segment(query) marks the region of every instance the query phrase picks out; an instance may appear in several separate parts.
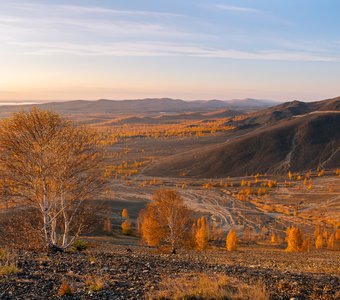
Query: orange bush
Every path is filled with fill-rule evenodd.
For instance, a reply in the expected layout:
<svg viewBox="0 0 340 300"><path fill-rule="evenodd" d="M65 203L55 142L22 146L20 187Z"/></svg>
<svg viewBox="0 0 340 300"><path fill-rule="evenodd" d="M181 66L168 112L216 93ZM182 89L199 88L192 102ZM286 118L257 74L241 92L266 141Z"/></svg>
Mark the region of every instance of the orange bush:
<svg viewBox="0 0 340 300"><path fill-rule="evenodd" d="M237 250L238 242L238 238L236 232L234 228L232 228L228 234L226 241L226 247L228 251L233 251Z"/></svg>
<svg viewBox="0 0 340 300"><path fill-rule="evenodd" d="M197 249L200 250L205 250L208 246L208 238L209 230L208 225L204 216L202 216L197 222L197 228L195 236L195 244Z"/></svg>
<svg viewBox="0 0 340 300"><path fill-rule="evenodd" d="M303 241L302 233L300 229L298 227L292 226L286 230L286 240L288 244L286 250L288 252L295 252L302 251Z"/></svg>

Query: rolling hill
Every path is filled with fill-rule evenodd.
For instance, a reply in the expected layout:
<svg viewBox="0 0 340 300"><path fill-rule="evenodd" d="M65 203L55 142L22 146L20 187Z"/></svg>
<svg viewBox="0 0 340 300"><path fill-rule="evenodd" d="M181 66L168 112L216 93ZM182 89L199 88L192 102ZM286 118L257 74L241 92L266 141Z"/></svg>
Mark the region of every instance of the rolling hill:
<svg viewBox="0 0 340 300"><path fill-rule="evenodd" d="M320 167L327 168L340 167L340 111L338 107L340 98L310 103L294 101L261 111L247 119L235 122L240 128L246 124L256 124L253 130L244 134L241 133L223 143L209 145L203 148L193 150L161 159L145 170L146 174L157 176L178 176L184 172L189 176L210 178L232 176L240 176L258 173L285 174L288 170L297 171L303 171Z"/></svg>

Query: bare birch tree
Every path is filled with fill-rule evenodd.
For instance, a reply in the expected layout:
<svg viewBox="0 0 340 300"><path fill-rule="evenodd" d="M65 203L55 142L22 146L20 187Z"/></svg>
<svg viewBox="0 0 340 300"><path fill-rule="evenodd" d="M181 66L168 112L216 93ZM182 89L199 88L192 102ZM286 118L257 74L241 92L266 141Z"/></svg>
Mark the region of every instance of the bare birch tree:
<svg viewBox="0 0 340 300"><path fill-rule="evenodd" d="M10 181L12 187L10 191L12 197L16 197L17 201L26 201L30 203L40 211L43 222L42 232L48 248L52 250L63 250L70 246L83 228L83 224L74 224L84 202L97 196L103 191L105 183L102 173L102 157L97 136L92 132L82 127L78 127L70 121L63 119L59 114L34 108L30 111L17 113L12 117L0 122L0 167L3 173L2 177Z"/></svg>

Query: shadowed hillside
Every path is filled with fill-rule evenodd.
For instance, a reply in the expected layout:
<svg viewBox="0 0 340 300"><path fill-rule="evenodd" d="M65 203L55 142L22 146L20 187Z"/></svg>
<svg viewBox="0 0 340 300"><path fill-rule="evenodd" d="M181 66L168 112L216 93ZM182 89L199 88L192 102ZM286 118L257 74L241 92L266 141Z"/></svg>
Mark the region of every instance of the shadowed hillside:
<svg viewBox="0 0 340 300"><path fill-rule="evenodd" d="M233 124L241 126L256 126L268 124L274 124L279 121L293 117L320 111L325 113L331 111L340 111L340 97L335 98L321 101L311 102L304 102L295 100L291 102L287 102L274 106L261 110L251 114L246 118L240 121L234 122L231 121Z"/></svg>
<svg viewBox="0 0 340 300"><path fill-rule="evenodd" d="M193 150L166 158L154 163L145 173L152 175L171 176L178 176L184 172L189 176L200 177L211 177L242 176L248 174L262 173L283 174L289 170L300 171L318 168L331 168L338 167L340 163L340 112L325 111L331 108L338 107L339 100L327 100L308 104L295 101L290 103L286 103L259 113L252 119L260 127L239 137L231 139L221 144L210 145L204 148ZM279 122L273 122L273 116L282 116L275 119L284 119ZM240 126L247 123L248 119L239 122Z"/></svg>

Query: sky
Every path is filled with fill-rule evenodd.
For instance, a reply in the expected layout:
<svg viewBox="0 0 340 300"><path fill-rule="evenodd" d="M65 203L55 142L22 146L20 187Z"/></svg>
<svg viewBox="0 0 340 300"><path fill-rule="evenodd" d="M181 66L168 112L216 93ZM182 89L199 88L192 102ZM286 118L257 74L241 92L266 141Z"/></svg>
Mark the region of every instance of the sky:
<svg viewBox="0 0 340 300"><path fill-rule="evenodd" d="M151 97L167 97L191 100L198 99L231 99L254 98L290 101L296 99L306 101L326 99L340 95L340 1L331 0L189 0L21 0L0 0L0 102L90 99L131 99Z"/></svg>

